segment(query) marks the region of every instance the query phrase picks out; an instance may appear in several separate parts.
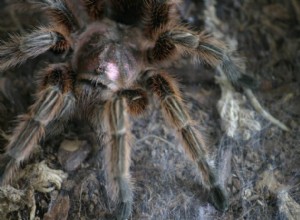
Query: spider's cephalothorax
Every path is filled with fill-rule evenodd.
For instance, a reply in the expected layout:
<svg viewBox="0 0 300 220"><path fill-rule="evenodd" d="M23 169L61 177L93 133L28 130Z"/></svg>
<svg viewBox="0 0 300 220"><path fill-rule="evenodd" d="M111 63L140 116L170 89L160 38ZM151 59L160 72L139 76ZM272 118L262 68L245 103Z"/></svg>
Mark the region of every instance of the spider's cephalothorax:
<svg viewBox="0 0 300 220"><path fill-rule="evenodd" d="M20 64L49 50L60 52L67 51L72 54L63 63L53 64L43 70L35 102L29 109L28 113L22 116L21 120L11 136L6 152L0 158L0 180L2 184L7 183L14 171L22 161L29 157L34 148L44 135L46 131L50 131L54 124L66 120L75 115L83 116L89 124L95 128L99 136L105 129L107 141L106 167L112 191L112 196L118 200L119 205L115 214L118 219L128 219L131 213L133 197L129 170L130 162L130 130L129 115L138 116L146 110L148 103L148 96L152 96L159 101L166 121L175 128L185 150L198 168L202 176L203 185L210 193L211 201L218 210L227 210L227 198L222 188L219 184L213 167L209 164L205 141L194 125L184 104L175 79L162 68L171 64L182 56L187 54L214 67L220 65L234 86L243 88L249 80L232 62L227 54L224 45L212 37L199 32L195 32L180 24L177 11L179 0L82 0L90 21L83 28L79 25L85 22L79 22L67 1L63 0L29 0L27 1L49 13L50 23L47 27L39 28L27 34L20 36L14 36L7 42L0 45L0 71Z"/></svg>

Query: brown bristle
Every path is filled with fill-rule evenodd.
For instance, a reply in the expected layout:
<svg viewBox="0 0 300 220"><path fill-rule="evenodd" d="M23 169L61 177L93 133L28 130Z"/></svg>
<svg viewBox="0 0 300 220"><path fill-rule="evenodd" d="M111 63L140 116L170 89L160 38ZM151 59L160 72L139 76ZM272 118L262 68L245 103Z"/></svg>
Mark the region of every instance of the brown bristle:
<svg viewBox="0 0 300 220"><path fill-rule="evenodd" d="M161 61L166 59L170 56L176 52L176 47L170 38L164 34L162 34L158 39L155 44L154 48L148 51L148 57L150 61Z"/></svg>
<svg viewBox="0 0 300 220"><path fill-rule="evenodd" d="M66 26L70 32L72 32L79 28L79 23L76 17L75 15L74 17L74 12L72 11L72 7L69 6L73 4L70 4L69 1L63 0L65 1L61 1L56 7L51 10L48 11L55 16L53 18L58 24L62 24ZM74 8L73 9L74 11Z"/></svg>
<svg viewBox="0 0 300 220"><path fill-rule="evenodd" d="M134 89L132 90L123 90L120 95L126 98L127 105L128 109L130 115L136 116L140 115L145 111L148 104L148 100L147 95L145 91L141 89Z"/></svg>
<svg viewBox="0 0 300 220"><path fill-rule="evenodd" d="M146 85L153 93L157 95L164 113L165 118L169 123L173 127L177 130L178 135L181 139L182 145L187 153L197 166L199 171L202 176L203 184L207 190L213 190L211 198L214 205L219 209L226 209L227 203L226 193L217 185L217 180L214 168L208 163L207 148L205 140L199 131L195 127L194 123L191 119L185 106L181 99L179 91L174 79L173 79L166 73L155 72L154 70L145 72L144 79L146 81Z"/></svg>
<svg viewBox="0 0 300 220"><path fill-rule="evenodd" d="M52 48L55 48L57 43L63 43L65 48L70 44L66 42L64 37L64 30L59 27L52 28L54 27L45 28L41 27L41 28L35 30L30 33L26 34L22 36L15 35L10 38L8 42L0 43L0 71L17 65L22 63L28 59L36 57Z"/></svg>
<svg viewBox="0 0 300 220"><path fill-rule="evenodd" d="M54 10L49 10L48 12L50 16L53 20L53 21L55 24L64 25L70 32L72 31L75 24L74 24L72 20L68 19L63 12L59 10L56 10L52 9Z"/></svg>
<svg viewBox="0 0 300 220"><path fill-rule="evenodd" d="M167 24L167 23L169 20L169 15L170 5L169 5L165 3L152 3L158 1L152 0L151 3L148 3L148 7L144 10L147 11L149 11L149 17L147 21L147 28L150 30L154 30L159 28L163 25Z"/></svg>
<svg viewBox="0 0 300 220"><path fill-rule="evenodd" d="M174 0L168 1L150 0L146 0L148 1L145 1L143 10L145 14L143 18L144 29L144 33L145 37L155 40L160 33L165 30L170 28L168 26L178 19L178 15L176 6L178 2L178 1Z"/></svg>
<svg viewBox="0 0 300 220"><path fill-rule="evenodd" d="M176 87L175 82L173 82L167 73L161 72L162 73L153 76L147 80L147 83L148 85L155 94L161 99L163 99L168 96L173 95L174 95L178 97L181 95L179 95L180 93L178 89L176 89Z"/></svg>
<svg viewBox="0 0 300 220"><path fill-rule="evenodd" d="M57 43L51 48L54 52L58 53L62 53L66 51L70 46L68 41L67 41L63 35L58 32L56 32L57 34Z"/></svg>
<svg viewBox="0 0 300 220"><path fill-rule="evenodd" d="M200 33L199 36L199 45L195 51L195 55L199 57L202 60L214 67L215 67L221 63L223 58L226 54L226 49L225 45L216 39L211 36L204 33Z"/></svg>
<svg viewBox="0 0 300 220"><path fill-rule="evenodd" d="M95 20L97 19L101 19L103 16L105 5L105 4L104 0L98 1L100 0L82 0L85 7L89 16L93 19Z"/></svg>
<svg viewBox="0 0 300 220"><path fill-rule="evenodd" d="M53 85L58 86L63 93L69 91L73 90L74 78L73 74L70 71L67 65L65 64L54 64L50 66L46 68L48 69L43 70L43 75L45 75L41 83L42 89L50 85Z"/></svg>

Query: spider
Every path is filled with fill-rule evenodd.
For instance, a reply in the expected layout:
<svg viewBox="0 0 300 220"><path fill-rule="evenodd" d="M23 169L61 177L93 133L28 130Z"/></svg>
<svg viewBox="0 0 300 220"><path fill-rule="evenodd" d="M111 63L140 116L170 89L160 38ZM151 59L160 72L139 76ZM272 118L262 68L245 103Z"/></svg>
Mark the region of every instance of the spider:
<svg viewBox="0 0 300 220"><path fill-rule="evenodd" d="M165 69L184 56L189 56L196 61L201 61L214 67L220 66L234 86L241 90L252 83L252 79L241 72L231 59L223 43L203 32L191 30L187 25L182 24L178 10L179 0L82 0L82 5L88 17L88 22L81 22L68 1L62 0L26 0L46 12L50 22L47 26L38 28L21 36L14 36L0 45L0 71L14 67L49 50L65 54L65 62L52 64L41 71L35 102L21 118L10 139L5 152L0 158L0 184L8 184L21 162L29 157L40 140L58 124L76 116L80 116L95 129L97 135L101 136L105 131L107 144L106 169L112 197L117 199L118 205L114 214L117 219L129 219L132 210L133 194L130 171L130 117L137 117L147 110L150 98L159 101L165 119L171 127L175 128L182 145L201 174L203 186L209 191L211 203L219 210L224 211L228 208L227 194L219 183L214 167L209 162L205 140L197 129L186 108L176 81Z"/></svg>

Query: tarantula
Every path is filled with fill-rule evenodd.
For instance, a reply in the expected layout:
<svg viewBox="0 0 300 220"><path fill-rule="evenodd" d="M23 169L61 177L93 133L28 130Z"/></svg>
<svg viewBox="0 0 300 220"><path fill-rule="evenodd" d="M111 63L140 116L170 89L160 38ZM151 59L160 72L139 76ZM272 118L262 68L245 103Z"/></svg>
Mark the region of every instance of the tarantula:
<svg viewBox="0 0 300 220"><path fill-rule="evenodd" d="M20 164L30 156L34 148L44 136L46 132L51 132L55 124L64 122L76 115L84 118L95 130L100 137L106 131L107 146L106 167L113 196L118 200L118 206L115 212L116 219L128 219L132 209L133 196L130 172L130 129L129 116L136 117L144 113L148 105L149 96L153 96L160 104L165 120L177 131L177 135L188 154L197 167L202 177L203 186L210 192L210 200L217 209L224 211L228 205L226 193L219 184L214 168L209 162L205 140L195 126L186 108L176 81L164 68L171 65L183 56L188 55L196 61L202 61L214 67L220 66L235 87L241 89L252 83L251 78L244 75L232 61L223 43L202 32L193 31L181 22L178 10L179 0L81 0L90 22L82 26L69 2L64 0L26 0L35 6L46 11L50 21L48 26L39 28L21 36L13 36L0 46L0 70L4 71L50 50L67 55L64 63L51 64L42 71L35 102L21 118L10 139L4 154L0 158L0 184L6 184Z"/></svg>

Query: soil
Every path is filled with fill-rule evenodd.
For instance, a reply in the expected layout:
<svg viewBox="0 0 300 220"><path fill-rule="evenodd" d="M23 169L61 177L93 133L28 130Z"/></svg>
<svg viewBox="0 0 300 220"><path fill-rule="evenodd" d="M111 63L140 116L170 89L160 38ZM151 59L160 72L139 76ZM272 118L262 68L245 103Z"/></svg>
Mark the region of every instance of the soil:
<svg viewBox="0 0 300 220"><path fill-rule="evenodd" d="M210 154L215 161L219 176L228 192L229 198L229 209L223 213L216 210L208 201L209 193L202 188L199 174L184 152L173 130L164 121L157 105L153 105L145 116L137 119L132 119L133 138L131 172L134 182L134 204L131 219L188 219L300 219L300 135L300 4L295 0L257 0L233 1L225 0L213 5L219 22L217 26L221 38L229 44L233 42L237 51L232 55L242 59L247 73L259 81L259 87L253 92L266 110L289 127L289 132L283 130L267 121L259 113L255 114L255 119L261 124L261 130L251 133L250 138L246 140L240 137L231 138L227 136L221 126L222 122L217 109L217 103L221 96L221 89L215 81L215 71L205 65L191 65L190 60L184 60L169 70L180 80L185 101L193 119L210 141ZM65 129L54 135L48 133L30 160L25 163L22 168L45 161L51 169L62 170L69 175L63 182L60 190L56 189L48 193L34 191L34 198L23 190L31 192L27 183L22 182L24 177L12 186L21 191L20 201L14 210L5 213L7 219L29 219L33 199L36 206L35 219L103 219L115 209L115 204L111 199L107 190L103 160L103 149L106 144L97 141L89 127L82 121L75 119L68 123ZM18 122L17 116L24 113L33 102L38 72L49 63L59 62L60 58L49 52L27 62L20 66L6 71L0 74L0 127L3 134L0 143L2 153L7 143L7 139ZM0 32L0 39L7 39L10 34L28 32L32 27L47 23L42 13L22 10L9 6L10 0L0 2ZM182 18L196 29L216 30L208 21L211 15L205 11L205 2L194 0L186 0L181 7ZM246 101L247 108L253 110L250 104ZM48 187L54 186L53 182Z"/></svg>

